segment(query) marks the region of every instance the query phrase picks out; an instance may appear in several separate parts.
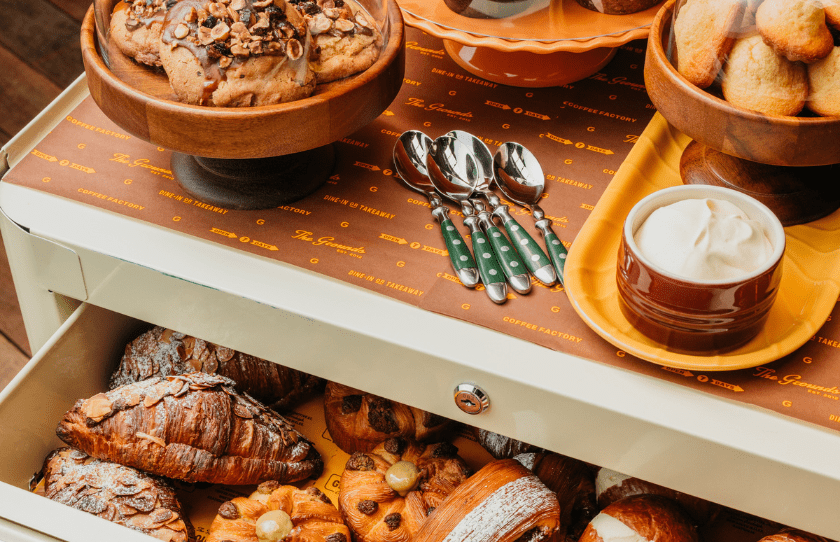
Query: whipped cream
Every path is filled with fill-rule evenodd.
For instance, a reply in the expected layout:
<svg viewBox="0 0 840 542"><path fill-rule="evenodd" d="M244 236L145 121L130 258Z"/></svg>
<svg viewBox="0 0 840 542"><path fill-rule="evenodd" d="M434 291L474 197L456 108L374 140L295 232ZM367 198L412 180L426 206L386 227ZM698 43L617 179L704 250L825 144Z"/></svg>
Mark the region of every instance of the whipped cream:
<svg viewBox="0 0 840 542"><path fill-rule="evenodd" d="M694 280L731 280L747 275L764 265L770 258L774 249L764 234L760 223L749 218L739 207L728 201L709 198L683 200L657 209L651 213L634 235L636 245L643 256L651 263L665 271L677 276Z"/></svg>

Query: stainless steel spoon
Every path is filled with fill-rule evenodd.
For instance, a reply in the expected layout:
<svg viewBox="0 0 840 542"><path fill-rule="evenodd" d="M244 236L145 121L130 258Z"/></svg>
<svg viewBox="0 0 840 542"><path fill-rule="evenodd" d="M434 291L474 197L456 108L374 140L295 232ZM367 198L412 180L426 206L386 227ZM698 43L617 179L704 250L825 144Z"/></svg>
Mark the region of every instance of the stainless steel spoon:
<svg viewBox="0 0 840 542"><path fill-rule="evenodd" d="M494 223L490 212L485 209L483 201L476 195L476 191L471 188L476 179L471 177L472 171L466 169L466 162L461 162L452 167L448 168L447 180L455 187L459 187L465 191L472 190L472 195L469 200L478 217L480 227L485 233L497 259L511 288L518 293L524 295L531 291L531 279L526 266L508 239ZM451 145L457 145L458 149L453 149L454 153L471 153L480 173L477 183L486 185L482 172L483 166L476 155L468 146L463 143L467 137L474 137L470 134L458 131L446 134L447 137L452 137L456 141ZM490 160L490 172L492 175L492 158L487 150ZM446 187L451 191L454 187ZM498 198L493 196L498 203Z"/></svg>
<svg viewBox="0 0 840 542"><path fill-rule="evenodd" d="M428 150L432 143L431 139L420 131L411 130L403 133L395 145L393 152L395 167L400 179L405 186L426 196L432 208L432 214L440 224L441 230L450 258L453 269L461 282L466 286L472 288L479 283L479 271L468 247L449 217L449 210L435 192L426 168L426 158Z"/></svg>
<svg viewBox="0 0 840 542"><path fill-rule="evenodd" d="M476 181L478 177L477 165L466 147L453 138L446 136L442 136L435 140L429 148L426 163L430 179L438 192L450 199L459 203L465 216L464 223L471 231L472 245L482 282L490 299L497 304L505 303L507 297L507 286L504 272L493 253L490 243L479 225L479 220L469 202ZM462 180L463 184L452 181L456 178Z"/></svg>
<svg viewBox="0 0 840 542"><path fill-rule="evenodd" d="M533 154L520 144L512 142L506 142L499 148L494 157L494 167L495 179L501 190L508 198L519 204L530 208L535 220L535 225L541 232L545 240L547 249L561 285L563 284L564 270L567 252L565 247L551 228L551 220L545 217L545 213L538 204L544 189L545 177L538 161Z"/></svg>
<svg viewBox="0 0 840 542"><path fill-rule="evenodd" d="M475 136L465 131L455 130L445 134L454 137L470 148L478 164L481 175L474 190L486 198L491 208L492 215L498 217L501 221L513 242L514 246L522 259L517 259L520 265L523 259L528 269L540 282L547 286L554 284L557 279L555 271L548 258L527 232L510 214L507 205L503 205L498 197L491 188L495 180L493 162L493 156L485 144ZM472 201L482 219L482 204ZM488 232L492 241L494 237L500 240L508 241L501 233L496 237ZM502 248L496 249L497 255ZM492 219L488 217L491 223Z"/></svg>

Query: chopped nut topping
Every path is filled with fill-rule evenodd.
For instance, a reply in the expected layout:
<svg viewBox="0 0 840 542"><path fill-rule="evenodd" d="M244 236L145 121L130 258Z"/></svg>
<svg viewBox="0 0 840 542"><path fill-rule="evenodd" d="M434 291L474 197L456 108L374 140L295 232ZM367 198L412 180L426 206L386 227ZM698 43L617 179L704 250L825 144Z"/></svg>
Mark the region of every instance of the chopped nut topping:
<svg viewBox="0 0 840 542"><path fill-rule="evenodd" d="M232 0L230 3L230 7L235 10L240 10L246 7L246 0Z"/></svg>
<svg viewBox="0 0 840 542"><path fill-rule="evenodd" d="M226 41L230 36L230 28L227 24L223 22L219 22L211 31L211 36L215 41L220 42Z"/></svg>
<svg viewBox="0 0 840 542"><path fill-rule="evenodd" d="M217 19L223 19L228 15L226 5L219 3L211 3L206 6L210 14Z"/></svg>
<svg viewBox="0 0 840 542"><path fill-rule="evenodd" d="M351 32L355 28L355 24L353 22L346 19L339 19L335 21L335 28L342 32L346 33Z"/></svg>
<svg viewBox="0 0 840 542"><path fill-rule="evenodd" d="M173 35L178 39L182 39L186 37L190 32L189 27L185 24L181 23L174 29Z"/></svg>
<svg viewBox="0 0 840 542"><path fill-rule="evenodd" d="M199 42L203 45L208 45L214 42L215 40L211 34L211 29L203 26L198 27L198 36Z"/></svg>
<svg viewBox="0 0 840 542"><path fill-rule="evenodd" d="M230 50L234 55L239 56L248 57L250 54L250 50L246 48L239 44L234 44L236 45L231 46Z"/></svg>
<svg viewBox="0 0 840 542"><path fill-rule="evenodd" d="M288 58L292 60L296 60L300 58L303 54L303 47L299 41L295 39L289 39L289 40L286 46L286 51Z"/></svg>
<svg viewBox="0 0 840 542"><path fill-rule="evenodd" d="M198 18L197 10L193 7L191 7L184 19L185 22L189 23L196 22Z"/></svg>
<svg viewBox="0 0 840 542"><path fill-rule="evenodd" d="M310 32L313 36L328 32L332 28L333 22L321 12L310 19L308 23L308 27Z"/></svg>

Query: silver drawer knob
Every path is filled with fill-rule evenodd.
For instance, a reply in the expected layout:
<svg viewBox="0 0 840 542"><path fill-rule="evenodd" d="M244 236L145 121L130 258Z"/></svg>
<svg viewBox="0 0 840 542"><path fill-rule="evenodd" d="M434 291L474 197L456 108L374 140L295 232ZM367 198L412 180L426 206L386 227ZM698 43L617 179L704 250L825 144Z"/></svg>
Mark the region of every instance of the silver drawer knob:
<svg viewBox="0 0 840 542"><path fill-rule="evenodd" d="M489 399L486 393L479 387L473 384L466 383L462 383L455 388L454 397L456 404L461 410L468 414L475 415L479 414L487 410L490 405Z"/></svg>

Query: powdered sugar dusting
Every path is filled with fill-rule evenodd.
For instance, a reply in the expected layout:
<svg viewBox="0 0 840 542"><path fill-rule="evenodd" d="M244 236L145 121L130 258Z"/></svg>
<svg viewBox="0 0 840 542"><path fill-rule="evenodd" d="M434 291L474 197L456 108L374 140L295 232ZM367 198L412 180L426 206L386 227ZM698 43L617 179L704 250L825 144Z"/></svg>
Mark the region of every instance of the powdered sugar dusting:
<svg viewBox="0 0 840 542"><path fill-rule="evenodd" d="M604 542L651 542L629 527L619 520L609 515L602 512L595 517L589 524L598 534Z"/></svg>
<svg viewBox="0 0 840 542"><path fill-rule="evenodd" d="M498 489L484 501L476 505L455 527L442 542L493 542L510 536L517 527L522 527L524 521L539 514L556 502L556 496L535 475L520 477ZM522 533L534 526L529 524Z"/></svg>

